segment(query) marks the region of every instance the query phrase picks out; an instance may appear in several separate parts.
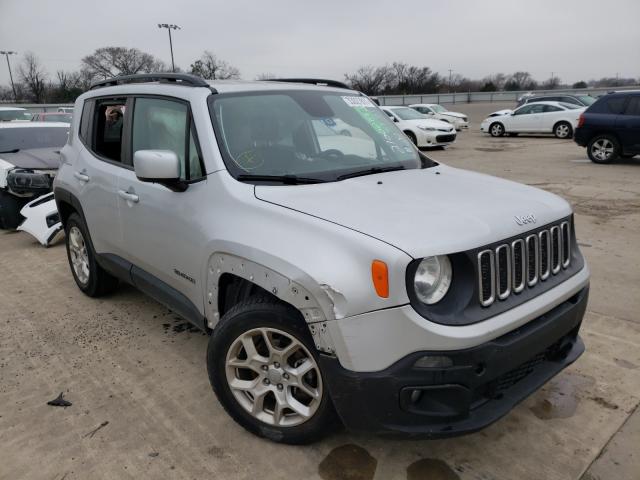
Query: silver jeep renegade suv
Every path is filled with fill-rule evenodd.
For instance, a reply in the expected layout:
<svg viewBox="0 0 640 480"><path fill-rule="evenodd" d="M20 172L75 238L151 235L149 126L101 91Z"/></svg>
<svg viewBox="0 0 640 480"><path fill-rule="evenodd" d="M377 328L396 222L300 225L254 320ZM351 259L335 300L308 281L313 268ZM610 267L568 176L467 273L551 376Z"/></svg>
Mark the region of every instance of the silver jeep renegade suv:
<svg viewBox="0 0 640 480"><path fill-rule="evenodd" d="M578 334L588 298L589 271L578 249L570 205L557 196L524 185L439 164L424 156L369 98L336 82L307 80L251 82L207 82L186 74L156 74L114 78L97 84L77 99L69 141L62 151L63 163L54 182L55 198L66 233L68 258L76 285L90 297L113 291L119 281L130 283L210 334L206 361L213 390L230 415L249 431L282 443L311 442L341 423L354 430L432 437L448 436L475 431L493 422L579 357L585 348Z"/></svg>

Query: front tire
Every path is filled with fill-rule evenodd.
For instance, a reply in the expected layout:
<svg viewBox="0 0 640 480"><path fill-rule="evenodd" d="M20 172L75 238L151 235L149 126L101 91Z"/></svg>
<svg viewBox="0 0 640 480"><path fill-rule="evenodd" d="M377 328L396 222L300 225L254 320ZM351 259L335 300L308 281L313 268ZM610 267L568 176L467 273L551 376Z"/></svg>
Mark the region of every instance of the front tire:
<svg viewBox="0 0 640 480"><path fill-rule="evenodd" d="M610 135L598 135L591 139L587 146L587 152L589 157L592 162L600 164L608 164L614 162L618 157L620 153L620 146L618 140L614 137Z"/></svg>
<svg viewBox="0 0 640 480"><path fill-rule="evenodd" d="M239 303L225 313L210 338L207 353L207 366L210 382L221 404L235 421L253 434L278 442L290 444L304 444L314 442L333 430L337 423L337 418L319 362L319 356L303 318L294 308L266 295L258 295Z"/></svg>
<svg viewBox="0 0 640 480"><path fill-rule="evenodd" d="M498 122L494 122L496 123L491 124L489 128L489 131L492 137L501 137L505 134L505 130L503 125Z"/></svg>
<svg viewBox="0 0 640 480"><path fill-rule="evenodd" d="M413 144L417 146L417 138L415 134L413 132L409 131L405 131L406 136L410 139Z"/></svg>
<svg viewBox="0 0 640 480"><path fill-rule="evenodd" d="M554 127L553 131L556 138L563 139L567 139L572 137L573 133L572 126L567 122L558 122Z"/></svg>
<svg viewBox="0 0 640 480"><path fill-rule="evenodd" d="M65 227L65 241L67 254L69 263L75 282L82 292L91 297L98 297L111 292L118 286L118 279L114 277L104 270L96 261L96 255L90 242L86 226L80 217L77 213L73 213L68 217Z"/></svg>

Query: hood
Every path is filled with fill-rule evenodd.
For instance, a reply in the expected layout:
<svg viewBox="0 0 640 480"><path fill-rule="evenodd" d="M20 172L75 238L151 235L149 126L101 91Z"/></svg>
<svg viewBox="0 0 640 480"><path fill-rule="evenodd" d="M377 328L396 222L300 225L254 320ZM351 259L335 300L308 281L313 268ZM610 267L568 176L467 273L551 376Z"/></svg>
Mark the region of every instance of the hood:
<svg viewBox="0 0 640 480"><path fill-rule="evenodd" d="M468 117L464 114L457 112L445 111L447 112L444 112L438 113L443 116L447 116L457 118L464 118Z"/></svg>
<svg viewBox="0 0 640 480"><path fill-rule="evenodd" d="M446 122L439 120L426 118L424 119L406 120L404 121L416 126L423 126L429 128L434 128L440 130L448 131L452 129L452 125Z"/></svg>
<svg viewBox="0 0 640 480"><path fill-rule="evenodd" d="M501 116L510 114L514 111L510 109L503 109L505 110L500 110L492 113L486 118L491 118L497 116Z"/></svg>
<svg viewBox="0 0 640 480"><path fill-rule="evenodd" d="M528 186L486 175L440 165L428 169L398 171L359 177L333 183L293 186L255 186L255 194L258 199L311 215L346 227L376 238L396 247L415 258L431 255L451 253L472 249L519 234L567 216L572 212L569 204L556 195ZM521 226L515 221L515 216L531 215L535 216L537 224Z"/></svg>
<svg viewBox="0 0 640 480"><path fill-rule="evenodd" d="M0 154L0 158L16 167L30 169L58 169L61 163L60 147L55 148L45 148L21 150L15 153L4 153Z"/></svg>

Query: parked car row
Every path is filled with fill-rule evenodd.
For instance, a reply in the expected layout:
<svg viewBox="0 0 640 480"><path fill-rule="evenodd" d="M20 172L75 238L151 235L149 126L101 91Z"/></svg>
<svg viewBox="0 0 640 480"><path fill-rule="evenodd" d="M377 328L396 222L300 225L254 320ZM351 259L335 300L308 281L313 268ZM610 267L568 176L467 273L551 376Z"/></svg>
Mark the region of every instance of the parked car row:
<svg viewBox="0 0 640 480"><path fill-rule="evenodd" d="M17 107L0 107L0 122L30 121L47 122L61 122L70 123L72 118L72 109L65 107L59 107L57 112L43 112L31 113L28 109Z"/></svg>
<svg viewBox="0 0 640 480"><path fill-rule="evenodd" d="M573 138L579 146L586 147L589 158L596 163L610 163L619 158L630 158L640 154L640 91L623 91L609 93L596 99L588 95L528 96L520 99L519 106L514 110L507 109L493 112L484 119L480 127L481 131L497 137L522 133L552 133L558 138Z"/></svg>

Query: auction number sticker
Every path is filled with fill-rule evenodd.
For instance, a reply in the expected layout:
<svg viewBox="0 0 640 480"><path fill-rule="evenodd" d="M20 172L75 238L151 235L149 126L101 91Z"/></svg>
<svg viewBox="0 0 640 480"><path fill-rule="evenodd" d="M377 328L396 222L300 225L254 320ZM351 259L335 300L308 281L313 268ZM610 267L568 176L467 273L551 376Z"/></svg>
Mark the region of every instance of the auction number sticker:
<svg viewBox="0 0 640 480"><path fill-rule="evenodd" d="M356 96L342 96L342 98L348 106L355 107L376 107L376 105L366 97Z"/></svg>

